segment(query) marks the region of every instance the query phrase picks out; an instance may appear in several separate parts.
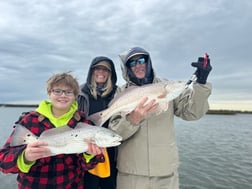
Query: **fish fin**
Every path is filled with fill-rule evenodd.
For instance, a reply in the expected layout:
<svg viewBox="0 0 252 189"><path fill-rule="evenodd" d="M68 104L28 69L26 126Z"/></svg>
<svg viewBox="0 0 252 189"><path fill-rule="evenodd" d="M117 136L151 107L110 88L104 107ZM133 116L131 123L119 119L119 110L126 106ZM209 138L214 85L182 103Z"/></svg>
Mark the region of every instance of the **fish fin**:
<svg viewBox="0 0 252 189"><path fill-rule="evenodd" d="M166 85L168 84L165 84L163 90L159 96L157 98L159 99L166 98L166 97L168 93L166 89Z"/></svg>
<svg viewBox="0 0 252 189"><path fill-rule="evenodd" d="M181 81L177 82L173 81L170 81L170 84L166 85L166 89L168 93L166 97L166 98L168 102L176 98L187 88L186 83Z"/></svg>
<svg viewBox="0 0 252 189"><path fill-rule="evenodd" d="M174 92L172 93L167 94L166 99L168 102L173 100L179 96L183 91L183 89L181 90L174 90Z"/></svg>
<svg viewBox="0 0 252 189"><path fill-rule="evenodd" d="M161 93L157 98L159 99L166 98L167 94L166 90L165 92Z"/></svg>
<svg viewBox="0 0 252 189"><path fill-rule="evenodd" d="M41 141L49 137L58 136L56 135L61 135L63 133L68 132L73 130L74 129L68 126L69 125L66 125L59 127L46 130L42 132L39 138Z"/></svg>
<svg viewBox="0 0 252 189"><path fill-rule="evenodd" d="M36 139L39 138L35 135L29 130L23 126L21 125L16 125L15 128L14 132L12 136L12 139L10 143L10 146L17 146L30 143L32 141L38 140Z"/></svg>
<svg viewBox="0 0 252 189"><path fill-rule="evenodd" d="M94 126L87 123L82 122L78 122L74 129L81 129L87 127L92 126Z"/></svg>
<svg viewBox="0 0 252 189"><path fill-rule="evenodd" d="M117 93L116 93L113 99L109 102L108 107L110 107L117 101L121 98L125 96L126 97L127 97L126 94L131 92L138 88L139 88L139 86L135 86L131 85L133 86L129 86L123 91L125 92Z"/></svg>

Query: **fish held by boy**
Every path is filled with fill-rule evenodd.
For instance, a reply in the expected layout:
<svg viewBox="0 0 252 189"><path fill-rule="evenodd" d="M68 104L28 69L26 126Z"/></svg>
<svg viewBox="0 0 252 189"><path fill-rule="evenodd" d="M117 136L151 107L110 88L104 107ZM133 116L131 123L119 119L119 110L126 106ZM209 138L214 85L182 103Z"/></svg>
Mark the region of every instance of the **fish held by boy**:
<svg viewBox="0 0 252 189"><path fill-rule="evenodd" d="M148 97L147 104L151 100L155 99L157 103L159 103L158 109L155 111L156 115L157 115L168 109L168 103L177 97L183 92L186 87L186 82L176 81L163 80L162 82L149 84L141 86L130 86L122 92L115 96L108 106L108 108L102 111L93 114L89 116L89 119L93 121L96 125L101 126L105 122L113 115L120 112L123 116L127 114L134 110L143 97Z"/></svg>
<svg viewBox="0 0 252 189"><path fill-rule="evenodd" d="M40 136L35 135L25 127L21 125L16 125L15 130L12 136L12 140L9 146L17 146L31 143L37 141L44 141L49 145L45 146L51 151L51 155L66 154L82 153L88 151L88 142L93 143L100 147L110 147L117 146L121 144L122 137L111 130L107 129L108 128L94 126L84 123L78 123L74 129L66 125L61 127L46 130L46 131L42 132Z"/></svg>

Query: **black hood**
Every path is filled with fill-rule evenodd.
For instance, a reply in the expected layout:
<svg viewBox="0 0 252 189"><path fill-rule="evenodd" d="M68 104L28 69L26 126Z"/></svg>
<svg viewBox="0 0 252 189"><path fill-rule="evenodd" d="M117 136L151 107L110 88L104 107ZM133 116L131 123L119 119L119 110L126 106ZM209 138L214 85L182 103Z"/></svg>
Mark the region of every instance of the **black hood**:
<svg viewBox="0 0 252 189"><path fill-rule="evenodd" d="M114 64L112 60L107 57L103 56L97 56L99 57L95 57L92 61L89 68L88 74L86 79L86 83L81 85L81 91L83 92L90 93L91 82L93 70L93 66L97 64L102 61L106 61L110 64L111 70L111 78L113 86L116 88L117 77Z"/></svg>

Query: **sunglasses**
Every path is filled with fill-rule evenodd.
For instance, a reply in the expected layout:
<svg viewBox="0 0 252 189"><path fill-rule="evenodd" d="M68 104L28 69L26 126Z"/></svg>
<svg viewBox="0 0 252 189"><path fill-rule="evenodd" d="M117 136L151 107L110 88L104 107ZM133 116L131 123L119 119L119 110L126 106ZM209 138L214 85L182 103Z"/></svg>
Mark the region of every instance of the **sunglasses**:
<svg viewBox="0 0 252 189"><path fill-rule="evenodd" d="M130 68L136 66L138 62L141 66L142 65L146 63L146 61L144 57L141 57L135 60L132 60L128 62L128 65Z"/></svg>
<svg viewBox="0 0 252 189"><path fill-rule="evenodd" d="M53 94L57 96L61 96L63 93L67 96L73 96L74 94L75 93L71 90L65 90L57 89L53 89L51 90Z"/></svg>

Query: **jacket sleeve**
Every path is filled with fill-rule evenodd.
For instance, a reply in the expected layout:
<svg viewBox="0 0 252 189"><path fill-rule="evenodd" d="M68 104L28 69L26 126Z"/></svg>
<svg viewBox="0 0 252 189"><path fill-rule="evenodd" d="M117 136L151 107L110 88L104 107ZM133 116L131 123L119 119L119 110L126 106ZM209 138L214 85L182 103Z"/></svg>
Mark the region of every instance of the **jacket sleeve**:
<svg viewBox="0 0 252 189"><path fill-rule="evenodd" d="M83 158L84 160L84 164L83 166L84 170L89 170L94 168L97 164L105 161L104 156L103 154L98 154L100 155L97 155L92 158L88 160L88 163L87 160L84 156Z"/></svg>
<svg viewBox="0 0 252 189"><path fill-rule="evenodd" d="M17 160L19 155L21 154L25 147L25 145L14 147L10 147L10 142L12 137L10 135L5 144L0 150L0 171L7 174L8 173L18 173L19 171L18 167L17 166Z"/></svg>
<svg viewBox="0 0 252 189"><path fill-rule="evenodd" d="M31 161L33 162L26 163L24 157L24 150L19 156L17 160L17 165L20 171L24 173L28 173L30 169L36 162L37 161Z"/></svg>
<svg viewBox="0 0 252 189"><path fill-rule="evenodd" d="M117 133L121 136L122 136L123 140L125 140L129 138L133 135L139 130L140 126L140 124L136 125L134 125L128 120L127 119L125 115L118 114L114 114L116 115L112 116L109 122L109 128Z"/></svg>
<svg viewBox="0 0 252 189"><path fill-rule="evenodd" d="M4 173L18 173L23 170L21 170L19 169L18 162L22 156L22 154L27 145L16 146L12 147L10 145L12 138L12 136L15 130L15 128L14 128L11 134L8 138L5 144L0 151L0 171ZM15 122L15 124L19 123L19 124L24 125L28 125L30 126L32 124L31 121L32 120L31 115L34 112L23 112L18 121Z"/></svg>
<svg viewBox="0 0 252 189"><path fill-rule="evenodd" d="M192 89L189 88L183 92L180 96L175 99L173 104L174 106L174 114L179 117L180 117L185 120L196 120L201 118L208 110L209 109L208 98L211 94L212 86L210 83L204 84L195 83L192 85Z"/></svg>

